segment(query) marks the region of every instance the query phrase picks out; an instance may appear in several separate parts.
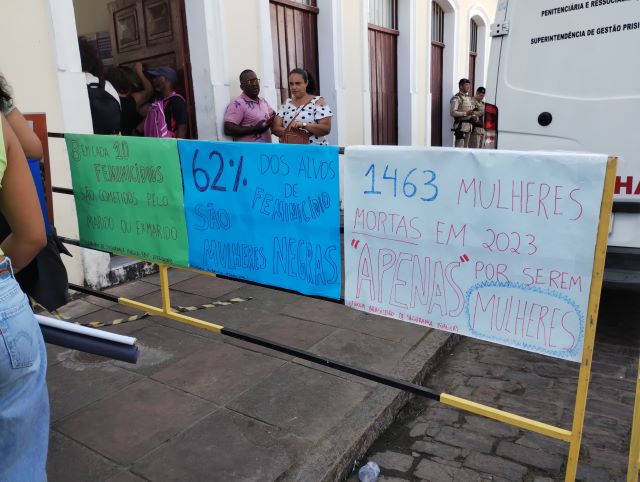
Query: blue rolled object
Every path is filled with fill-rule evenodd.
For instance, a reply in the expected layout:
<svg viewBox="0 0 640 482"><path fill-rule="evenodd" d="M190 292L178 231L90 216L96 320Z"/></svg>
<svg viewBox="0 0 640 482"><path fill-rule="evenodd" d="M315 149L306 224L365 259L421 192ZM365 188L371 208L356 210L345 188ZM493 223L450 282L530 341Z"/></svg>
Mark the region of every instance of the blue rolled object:
<svg viewBox="0 0 640 482"><path fill-rule="evenodd" d="M119 343L78 333L48 326L40 324L40 326L45 342L56 345L113 359L134 364L137 362L139 354L138 346Z"/></svg>

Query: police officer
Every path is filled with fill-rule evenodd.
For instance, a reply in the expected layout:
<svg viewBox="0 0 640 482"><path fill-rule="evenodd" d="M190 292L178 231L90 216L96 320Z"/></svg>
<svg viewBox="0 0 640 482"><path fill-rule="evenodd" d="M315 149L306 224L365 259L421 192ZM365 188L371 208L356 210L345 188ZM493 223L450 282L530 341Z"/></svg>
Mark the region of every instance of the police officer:
<svg viewBox="0 0 640 482"><path fill-rule="evenodd" d="M483 101L486 91L484 87L477 87L475 95L472 99L475 110L474 110L472 119L473 129L470 137L469 146L471 148L482 148L484 143L484 137L485 133L484 124L484 113L485 105Z"/></svg>
<svg viewBox="0 0 640 482"><path fill-rule="evenodd" d="M470 81L463 77L459 82L459 91L450 99L450 113L454 121L452 130L455 136L455 147L468 147L471 134L473 128L472 121L472 115L475 109L472 99L469 94L471 87Z"/></svg>

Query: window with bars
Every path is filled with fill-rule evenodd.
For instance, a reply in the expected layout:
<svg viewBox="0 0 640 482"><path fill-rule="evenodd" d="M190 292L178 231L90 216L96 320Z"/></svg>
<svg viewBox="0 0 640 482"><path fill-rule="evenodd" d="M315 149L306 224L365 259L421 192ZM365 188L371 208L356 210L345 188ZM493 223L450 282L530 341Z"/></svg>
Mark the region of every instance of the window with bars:
<svg viewBox="0 0 640 482"><path fill-rule="evenodd" d="M370 0L369 7L369 23L378 26L394 30L398 30L397 7L397 0Z"/></svg>
<svg viewBox="0 0 640 482"><path fill-rule="evenodd" d="M477 54L478 36L478 25L474 20L470 20L470 44L469 49L471 53Z"/></svg>
<svg viewBox="0 0 640 482"><path fill-rule="evenodd" d="M470 22L470 29L469 52L469 60L468 77L471 83L472 92L476 91L475 90L476 85L476 60L477 56L478 36L478 24L472 19Z"/></svg>
<svg viewBox="0 0 640 482"><path fill-rule="evenodd" d="M441 6L433 1L432 6L432 14L431 37L431 41L440 43L444 45L444 35L445 13Z"/></svg>

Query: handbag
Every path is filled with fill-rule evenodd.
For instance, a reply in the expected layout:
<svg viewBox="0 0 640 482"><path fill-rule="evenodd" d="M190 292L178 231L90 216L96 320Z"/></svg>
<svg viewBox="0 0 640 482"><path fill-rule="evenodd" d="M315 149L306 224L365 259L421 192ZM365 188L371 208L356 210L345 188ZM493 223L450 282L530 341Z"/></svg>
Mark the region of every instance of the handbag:
<svg viewBox="0 0 640 482"><path fill-rule="evenodd" d="M66 304L69 300L68 285L68 279L66 269L61 258L61 252L71 256L69 252L59 239L56 232L55 227L51 226L51 232L47 236L47 243L31 262L15 275L16 280L24 293L48 310L52 311ZM11 231L9 226L4 217L0 215L0 240L4 240Z"/></svg>
<svg viewBox="0 0 640 482"><path fill-rule="evenodd" d="M288 144L309 144L310 137L308 133L300 129L294 129L286 128L281 138L281 143Z"/></svg>
<svg viewBox="0 0 640 482"><path fill-rule="evenodd" d="M297 117L300 113L310 102L308 102L301 107L300 107L298 111L295 116L291 120L287 128L286 127L280 140L281 143L290 144L309 144L310 134L302 129L295 128L291 128L292 123Z"/></svg>

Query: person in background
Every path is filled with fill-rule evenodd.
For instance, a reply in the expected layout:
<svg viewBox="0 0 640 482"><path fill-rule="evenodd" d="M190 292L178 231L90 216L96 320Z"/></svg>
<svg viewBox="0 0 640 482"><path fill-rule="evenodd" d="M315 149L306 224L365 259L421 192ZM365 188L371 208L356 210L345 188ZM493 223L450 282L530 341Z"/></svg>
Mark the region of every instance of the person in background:
<svg viewBox="0 0 640 482"><path fill-rule="evenodd" d="M146 71L152 78L152 84L157 97L157 101L150 105L146 115L149 116L153 109L153 104L159 105L161 102L168 133L168 137L185 139L187 135L188 112L185 99L175 91L175 86L179 80L176 71L170 67L164 66ZM158 134L149 134L145 123L145 136L160 137Z"/></svg>
<svg viewBox="0 0 640 482"><path fill-rule="evenodd" d="M280 107L273 122L272 133L280 138L287 127L291 126L292 129L302 129L310 133L309 144L327 145L326 135L331 132L331 118L334 114L325 99L318 95L314 79L305 69L295 68L289 74L288 78L291 97Z"/></svg>
<svg viewBox="0 0 640 482"><path fill-rule="evenodd" d="M122 113L121 116L121 134L126 136L137 135L142 135L142 125L144 118L140 113L142 107L146 104L153 94L154 90L150 80L145 76L142 64L138 61L131 70L129 66L113 67L107 71L106 78L114 87L119 95Z"/></svg>
<svg viewBox="0 0 640 482"><path fill-rule="evenodd" d="M43 159L43 150L41 142L20 111L16 106L9 87L4 77L0 74L0 113L4 116L16 135L25 155L28 159L39 160Z"/></svg>
<svg viewBox="0 0 640 482"><path fill-rule="evenodd" d="M0 115L2 130L0 141L0 211L8 221L12 232L0 245L0 351L0 481L46 481L46 463L49 433L49 403L46 381L47 357L45 346L39 326L30 307L28 299L15 280L14 273L28 264L45 245L46 240L43 220L36 192L25 157L17 137L4 117Z"/></svg>
<svg viewBox="0 0 640 482"><path fill-rule="evenodd" d="M224 120L224 133L235 141L250 142L258 142L271 143L270 129L275 112L265 99L259 96L260 90L260 81L254 71L247 69L242 72L239 77L242 94L231 101L227 107Z"/></svg>
<svg viewBox="0 0 640 482"><path fill-rule="evenodd" d="M472 85L468 79L464 78L459 80L459 90L450 100L450 114L454 121L452 130L455 137L455 147L469 147L469 141L473 127L471 118L475 107L469 94Z"/></svg>
<svg viewBox="0 0 640 482"><path fill-rule="evenodd" d="M94 46L85 40L79 38L79 46L82 70L85 74L88 91L94 134L118 134L120 129L121 119L121 113L120 98L116 90L111 83L105 80L104 75L104 66Z"/></svg>
<svg viewBox="0 0 640 482"><path fill-rule="evenodd" d="M469 146L471 148L483 148L485 131L484 126L484 113L485 105L483 101L486 91L484 87L478 87L474 96L473 99L474 110L472 118L473 129L470 137Z"/></svg>

